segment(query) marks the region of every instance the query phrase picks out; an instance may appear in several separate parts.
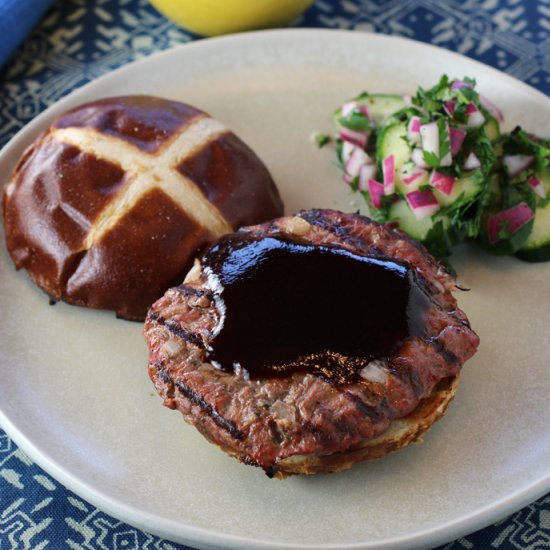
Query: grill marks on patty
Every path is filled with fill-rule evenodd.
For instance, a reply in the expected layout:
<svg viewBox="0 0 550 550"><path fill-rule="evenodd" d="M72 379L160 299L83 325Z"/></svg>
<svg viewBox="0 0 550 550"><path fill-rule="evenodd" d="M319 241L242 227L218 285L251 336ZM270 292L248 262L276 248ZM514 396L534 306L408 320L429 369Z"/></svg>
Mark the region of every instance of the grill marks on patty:
<svg viewBox="0 0 550 550"><path fill-rule="evenodd" d="M455 376L463 364L477 349L478 339L450 293L455 280L419 246L363 217L323 209L300 214L300 218L286 218L240 230L261 237L290 234L295 227L306 243L339 245L360 254L374 253L385 258L398 259L415 268L426 281L431 304L427 320L428 331L424 338L410 338L396 346L390 357L381 358L387 377L386 383L366 380L341 387L322 377L301 372L282 379L248 380L243 372L231 373L218 370L206 362L206 350L220 316L205 274L199 270L183 284L171 290L155 304L146 321L145 334L151 349L150 375L160 394L183 413L186 420L195 426L212 441L244 462L261 466L267 472L275 473L282 461L300 456L315 457L330 456L358 449L367 441L385 432L393 420L408 415L443 380ZM181 351L168 358L163 350L164 342L173 338L181 342ZM171 398L166 376L172 381L176 393Z"/></svg>
<svg viewBox="0 0 550 550"><path fill-rule="evenodd" d="M228 432L230 436L238 440L243 439L243 434L236 426L233 422L225 418L210 404L201 397L198 393L194 391L182 381L177 381L176 386L183 396L194 404L199 406L201 410L211 418L216 425Z"/></svg>
<svg viewBox="0 0 550 550"><path fill-rule="evenodd" d="M150 320L154 321L163 326L174 336L183 340L183 341L191 343L201 348L205 349L204 343L198 335L185 329L177 322L171 319L167 320L161 315L153 309L151 309L148 316Z"/></svg>
<svg viewBox="0 0 550 550"><path fill-rule="evenodd" d="M232 421L224 417L213 405L209 403L197 392L192 389L190 385L183 380L179 379L174 381L170 373L166 364L162 361L158 361L151 367L155 372L155 376L170 389L165 390L165 397L174 400L176 391L192 405L198 406L204 414L212 420L216 425L224 430L233 438L238 440L243 439L244 435L236 426Z"/></svg>
<svg viewBox="0 0 550 550"><path fill-rule="evenodd" d="M314 209L298 214L322 234L328 233L336 238L337 242L345 247L381 260L400 260L407 264L412 264L419 268L417 272L417 282L434 301L445 308L449 306L448 297L454 303L452 296L444 296L441 291L441 285L443 280L453 288L456 286L449 273L444 270L427 251L424 246L404 233L395 231L399 238L389 242L381 236L379 224L367 218L344 216L326 216L326 210L320 209Z"/></svg>

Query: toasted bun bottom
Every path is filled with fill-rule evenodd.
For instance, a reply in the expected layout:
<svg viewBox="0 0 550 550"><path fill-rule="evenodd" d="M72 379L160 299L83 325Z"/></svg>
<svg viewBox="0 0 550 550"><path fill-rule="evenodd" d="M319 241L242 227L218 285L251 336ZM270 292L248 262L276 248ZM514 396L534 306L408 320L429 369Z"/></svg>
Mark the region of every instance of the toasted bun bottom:
<svg viewBox="0 0 550 550"><path fill-rule="evenodd" d="M279 469L273 476L280 479L297 474L331 473L341 471L349 468L358 462L377 459L419 440L422 435L427 432L432 425L444 415L456 392L458 386L460 375L443 380L438 384L430 396L422 400L414 411L405 417L393 421L388 430L379 436L364 442L361 447L346 452L323 456L303 455L295 455L281 460L278 464Z"/></svg>

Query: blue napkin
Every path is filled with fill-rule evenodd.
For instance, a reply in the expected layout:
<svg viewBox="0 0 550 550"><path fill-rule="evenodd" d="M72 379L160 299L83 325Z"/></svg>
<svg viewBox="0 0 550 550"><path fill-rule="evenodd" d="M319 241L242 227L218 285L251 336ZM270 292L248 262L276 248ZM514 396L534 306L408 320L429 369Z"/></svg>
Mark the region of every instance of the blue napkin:
<svg viewBox="0 0 550 550"><path fill-rule="evenodd" d="M49 7L53 4L53 0L0 0L0 66L1 68L14 51L25 38L44 14Z"/></svg>

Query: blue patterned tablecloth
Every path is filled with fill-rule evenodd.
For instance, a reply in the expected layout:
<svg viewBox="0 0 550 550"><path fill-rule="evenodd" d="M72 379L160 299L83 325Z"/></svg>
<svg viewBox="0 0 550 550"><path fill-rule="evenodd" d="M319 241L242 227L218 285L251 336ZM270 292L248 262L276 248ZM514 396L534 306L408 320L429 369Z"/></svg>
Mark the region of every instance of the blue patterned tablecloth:
<svg viewBox="0 0 550 550"><path fill-rule="evenodd" d="M144 0L60 0L53 4L31 33L0 70L0 148L30 120L69 91L121 65L160 50L199 38L165 19ZM550 0L318 0L293 26L353 29L409 37L465 54L510 74L550 95ZM48 549L182 549L186 547L159 539L110 517L67 490L38 467L0 429L0 550L15 548ZM484 549L488 548L534 550L550 548L550 494L499 523L446 545L445 549Z"/></svg>

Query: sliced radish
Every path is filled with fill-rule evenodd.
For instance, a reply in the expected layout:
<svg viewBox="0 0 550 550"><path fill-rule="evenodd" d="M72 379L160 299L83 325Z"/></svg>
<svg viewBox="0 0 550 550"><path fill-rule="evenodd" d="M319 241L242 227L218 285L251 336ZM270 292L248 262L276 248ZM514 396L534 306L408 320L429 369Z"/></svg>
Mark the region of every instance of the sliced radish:
<svg viewBox="0 0 550 550"><path fill-rule="evenodd" d="M435 153L434 154L439 157L439 130L438 126L436 122L431 122L420 127L420 132L422 140L422 145L425 152Z"/></svg>
<svg viewBox="0 0 550 550"><path fill-rule="evenodd" d="M348 160L345 165L345 171L349 176L354 177L358 176L360 171L361 167L366 164L372 163L372 161L366 152L356 146L352 152Z"/></svg>
<svg viewBox="0 0 550 550"><path fill-rule="evenodd" d="M405 197L413 213L418 220L421 220L435 214L439 208L439 205L435 196L431 190L417 190L406 194Z"/></svg>
<svg viewBox="0 0 550 550"><path fill-rule="evenodd" d="M343 177L343 181L349 185L351 185L353 182L353 177L344 172Z"/></svg>
<svg viewBox="0 0 550 550"><path fill-rule="evenodd" d="M444 194L448 196L452 193L456 182L456 178L442 173L434 170L429 178L429 182L432 186L440 191Z"/></svg>
<svg viewBox="0 0 550 550"><path fill-rule="evenodd" d="M410 121L408 127L408 138L410 142L415 144L420 143L421 139L420 133L420 129L421 125L420 118L416 116L413 116Z"/></svg>
<svg viewBox="0 0 550 550"><path fill-rule="evenodd" d="M500 122L504 122L504 117L503 113L496 104L486 97L480 94L479 95L479 100L481 105L493 116Z"/></svg>
<svg viewBox="0 0 550 550"><path fill-rule="evenodd" d="M402 96L405 106L409 107L412 106L412 97L409 95L404 95Z"/></svg>
<svg viewBox="0 0 550 550"><path fill-rule="evenodd" d="M425 161L424 158L423 154L423 150L419 148L415 148L412 152L411 157L412 160L416 166L423 169L428 168L428 166Z"/></svg>
<svg viewBox="0 0 550 550"><path fill-rule="evenodd" d="M395 192L395 158L393 154L385 158L382 162L382 167L384 187L384 195L390 195Z"/></svg>
<svg viewBox="0 0 550 550"><path fill-rule="evenodd" d="M452 117L453 116L455 111L456 101L454 100L448 100L443 103L444 108L448 115Z"/></svg>
<svg viewBox="0 0 550 550"><path fill-rule="evenodd" d="M339 132L339 136L343 141L348 142L361 148L365 148L369 137L368 133L351 130L347 128L342 128Z"/></svg>
<svg viewBox="0 0 550 550"><path fill-rule="evenodd" d="M341 113L343 117L345 117L352 113L355 110L363 115L368 118L369 114L366 105L360 105L355 101L349 101L344 104L341 109Z"/></svg>
<svg viewBox="0 0 550 550"><path fill-rule="evenodd" d="M355 145L349 142L345 141L342 144L341 155L343 164L345 165L349 159L353 151L356 147Z"/></svg>
<svg viewBox="0 0 550 550"><path fill-rule="evenodd" d="M463 143L466 136L466 131L462 129L459 129L451 127L449 130L449 135L452 155L457 155L461 148Z"/></svg>
<svg viewBox="0 0 550 550"><path fill-rule="evenodd" d="M543 185L542 184L541 180L537 177L535 176L531 176L528 180L527 182L530 187L534 190L536 194L542 198L546 198L546 192Z"/></svg>
<svg viewBox="0 0 550 550"><path fill-rule="evenodd" d="M503 158L503 162L507 170L508 174L512 177L514 177L527 168L532 164L534 160L534 156L530 155L505 155Z"/></svg>
<svg viewBox="0 0 550 550"><path fill-rule="evenodd" d="M376 178L378 169L376 164L366 164L361 167L359 174L358 188L360 191L367 192L369 191L369 180L373 179L374 181Z"/></svg>
<svg viewBox="0 0 550 550"><path fill-rule="evenodd" d="M374 207L379 208L382 206L382 198L384 195L384 185L381 183L371 178L368 182L368 188L371 199Z"/></svg>
<svg viewBox="0 0 550 550"><path fill-rule="evenodd" d="M499 239L499 235L502 229L507 225L507 231L509 235L513 235L533 219L535 214L524 201L511 208L493 215L488 219L487 224L489 243L494 245Z"/></svg>
<svg viewBox="0 0 550 550"><path fill-rule="evenodd" d="M357 105L356 101L350 101L343 104L341 109L341 113L343 117L345 117L351 113L357 106Z"/></svg>
<svg viewBox="0 0 550 550"><path fill-rule="evenodd" d="M466 109L467 119L466 127L471 128L476 128L484 124L485 118L479 110L474 103L470 103Z"/></svg>
<svg viewBox="0 0 550 550"><path fill-rule="evenodd" d="M400 171L400 178L404 185L410 189L408 190L416 189L420 186L428 182L429 175L427 171L419 167L412 162L405 162Z"/></svg>
<svg viewBox="0 0 550 550"><path fill-rule="evenodd" d="M475 154L476 153L471 152L465 160L464 165L463 164L464 169L469 171L477 169L481 167L481 162L479 159Z"/></svg>
<svg viewBox="0 0 550 550"><path fill-rule="evenodd" d="M453 90L463 88L472 88L471 84L464 81L458 80L456 80L451 84L450 89Z"/></svg>

